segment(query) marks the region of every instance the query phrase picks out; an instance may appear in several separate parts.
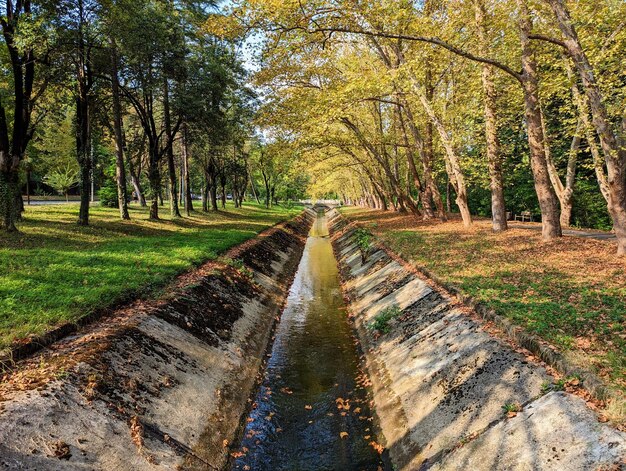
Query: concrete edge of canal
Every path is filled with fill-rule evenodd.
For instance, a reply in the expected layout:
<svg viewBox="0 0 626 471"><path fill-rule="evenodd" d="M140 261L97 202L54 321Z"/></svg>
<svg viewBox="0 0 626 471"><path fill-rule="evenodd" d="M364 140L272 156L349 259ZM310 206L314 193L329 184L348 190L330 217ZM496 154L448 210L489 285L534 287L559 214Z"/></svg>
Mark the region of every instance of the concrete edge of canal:
<svg viewBox="0 0 626 471"><path fill-rule="evenodd" d="M266 231L254 239L228 252L225 257L239 262L212 261L179 279L168 295L158 301L132 303L52 345L23 362L0 383L0 468L37 470L116 469L221 469L227 461L263 361L272 330L281 311L301 256L308 231L316 216L312 210L305 210L301 216Z"/></svg>
<svg viewBox="0 0 626 471"><path fill-rule="evenodd" d="M436 289L381 248L374 248L363 258L355 233L357 228L334 209L328 212L330 230L335 254L339 264L344 294L349 303L349 310L366 356L368 369L373 386L375 408L392 461L398 470L504 470L521 469L616 470L626 466L626 435L597 420L599 419L580 397L552 388L553 380L546 368L531 355L490 334L488 326L472 313L470 308L456 302L442 290ZM371 329L374 322L385 332Z"/></svg>

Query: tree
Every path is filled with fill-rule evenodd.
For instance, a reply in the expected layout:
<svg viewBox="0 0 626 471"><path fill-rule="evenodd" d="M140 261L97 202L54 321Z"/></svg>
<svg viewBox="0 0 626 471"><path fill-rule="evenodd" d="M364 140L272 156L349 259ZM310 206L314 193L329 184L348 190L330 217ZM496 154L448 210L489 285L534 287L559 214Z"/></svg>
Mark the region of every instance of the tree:
<svg viewBox="0 0 626 471"><path fill-rule="evenodd" d="M174 124L169 126L169 131L161 128L160 122L163 122L165 110L159 106L158 98L163 96L163 82L169 78L168 74L174 73L181 74L182 70L166 70L166 65L171 63L172 56L178 55L177 47L171 48L171 22L169 16L169 6L158 2L141 1L143 2L124 2L123 6L118 4L118 13L115 19L115 34L117 43L125 59L124 68L120 72L120 86L125 97L133 107L147 140L148 166L148 177L151 198L150 211L150 219L159 220L159 197L161 193L161 175L160 164L163 156L170 152L174 138L182 122L182 117L179 113ZM135 34L136 31L152 31L149 36ZM169 121L169 109L166 117ZM179 66L179 61L173 61Z"/></svg>
<svg viewBox="0 0 626 471"><path fill-rule="evenodd" d="M0 99L0 230L11 232L16 230L15 224L19 216L22 205L19 183L19 168L28 144L34 133L33 111L36 103L45 91L50 81L49 75L41 72L39 80L37 75L48 61L51 47L47 41L46 20L47 11L39 9L33 10L31 1L27 0L16 2L8 0L2 5L0 21L6 52L5 66L9 71L11 94Z"/></svg>
<svg viewBox="0 0 626 471"><path fill-rule="evenodd" d="M70 189L79 183L79 172L68 165L66 168L52 171L52 172L44 177L44 181L53 188L60 194L65 196L68 202L69 198L68 194Z"/></svg>

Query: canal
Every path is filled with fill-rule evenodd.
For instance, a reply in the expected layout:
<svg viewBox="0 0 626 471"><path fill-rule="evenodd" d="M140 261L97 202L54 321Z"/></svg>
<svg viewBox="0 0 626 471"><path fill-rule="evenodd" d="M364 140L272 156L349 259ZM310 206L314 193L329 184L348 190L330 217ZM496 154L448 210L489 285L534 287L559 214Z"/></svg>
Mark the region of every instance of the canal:
<svg viewBox="0 0 626 471"><path fill-rule="evenodd" d="M360 368L358 346L347 318L340 289L337 265L329 238L326 217L320 212L312 228L282 316L279 323L264 377L247 420L240 448L234 453L233 470L287 470L294 471L317 470L331 470L356 471L386 469L381 460L379 444L367 392L367 376Z"/></svg>

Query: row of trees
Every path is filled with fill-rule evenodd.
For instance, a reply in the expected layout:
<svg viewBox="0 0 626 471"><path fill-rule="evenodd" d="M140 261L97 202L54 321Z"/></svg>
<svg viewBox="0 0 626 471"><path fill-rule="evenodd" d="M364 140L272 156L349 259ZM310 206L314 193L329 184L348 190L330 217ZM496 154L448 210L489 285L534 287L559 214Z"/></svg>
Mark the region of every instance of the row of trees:
<svg viewBox="0 0 626 471"><path fill-rule="evenodd" d="M90 196L97 181L103 201L119 207L121 219L129 219L128 203L132 194L143 205L150 205L150 219L159 220L159 205L167 199L172 216L180 216L180 203L188 214L193 208L193 193L202 195L202 210L224 206L229 193L238 207L250 191L258 199L265 197L268 206L281 196L295 196L288 190L293 172L288 171L295 154L281 154L254 135L255 94L246 86L247 79L235 41L219 40L207 27L209 15L220 15L214 2L197 0L106 0L18 1L8 0L0 5L0 21L4 44L0 60L4 78L0 95L0 230L14 231L23 209L22 191L30 192L33 179L66 193L76 183L80 194L79 225L89 225Z"/></svg>
<svg viewBox="0 0 626 471"><path fill-rule="evenodd" d="M232 12L245 27L263 29L267 40L263 68L256 79L271 91L264 113L267 124L284 130L307 154L320 192L334 191L346 199L412 212L424 218L444 218L452 196L465 225L470 226L477 207L484 207L482 188L489 187L489 209L495 231L507 230L507 204L520 208L520 201L536 202L542 221L544 240L556 238L577 213L576 202L598 215L607 214L618 239L618 254L626 255L626 68L626 4L620 0L593 1L539 0L427 0L416 2L407 0L278 2L273 0L244 1Z"/></svg>

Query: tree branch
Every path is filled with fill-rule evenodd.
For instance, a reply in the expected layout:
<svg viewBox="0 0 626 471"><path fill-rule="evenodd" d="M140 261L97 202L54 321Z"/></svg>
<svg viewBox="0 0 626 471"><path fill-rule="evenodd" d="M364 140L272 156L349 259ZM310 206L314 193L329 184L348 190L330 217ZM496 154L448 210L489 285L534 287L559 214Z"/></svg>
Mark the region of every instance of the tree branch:
<svg viewBox="0 0 626 471"><path fill-rule="evenodd" d="M540 34L530 34L528 37L533 40L539 40L551 43L557 45L561 47L567 51L567 47L565 43L562 41L555 38L554 38Z"/></svg>
<svg viewBox="0 0 626 471"><path fill-rule="evenodd" d="M358 34L373 37L380 37L390 39L397 39L429 43L439 46L455 54L477 62L485 63L493 66L503 71L521 82L522 78L521 72L517 72L506 65L496 60L475 55L469 52L448 43L436 37L430 37L372 31L353 28L339 27L330 27L311 29L300 27L310 34L321 32L322 33L339 32L351 34Z"/></svg>

